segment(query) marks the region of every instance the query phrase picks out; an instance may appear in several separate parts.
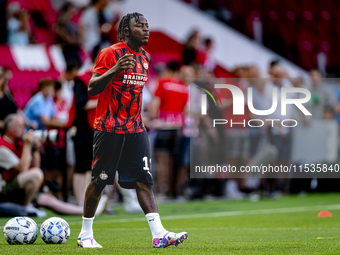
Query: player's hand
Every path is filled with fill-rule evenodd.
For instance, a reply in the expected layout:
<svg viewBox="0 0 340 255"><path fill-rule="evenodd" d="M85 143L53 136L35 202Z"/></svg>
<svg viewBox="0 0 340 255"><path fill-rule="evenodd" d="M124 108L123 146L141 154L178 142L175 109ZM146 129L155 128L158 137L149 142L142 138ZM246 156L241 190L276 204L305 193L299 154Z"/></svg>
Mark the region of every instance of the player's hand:
<svg viewBox="0 0 340 255"><path fill-rule="evenodd" d="M24 134L23 137L24 144L30 145L32 144L34 140L34 136L32 130L30 130Z"/></svg>
<svg viewBox="0 0 340 255"><path fill-rule="evenodd" d="M120 58L117 62L115 66L113 68L116 73L119 73L128 69L132 69L136 66L135 65L136 60L133 58L133 54L126 54Z"/></svg>

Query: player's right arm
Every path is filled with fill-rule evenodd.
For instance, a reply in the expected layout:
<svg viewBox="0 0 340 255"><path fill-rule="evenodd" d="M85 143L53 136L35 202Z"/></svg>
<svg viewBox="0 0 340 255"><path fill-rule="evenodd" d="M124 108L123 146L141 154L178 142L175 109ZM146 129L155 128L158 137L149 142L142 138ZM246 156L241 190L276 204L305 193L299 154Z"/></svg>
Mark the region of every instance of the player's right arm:
<svg viewBox="0 0 340 255"><path fill-rule="evenodd" d="M115 65L103 74L102 75L94 72L89 82L88 91L91 96L94 96L102 92L113 78L120 73L128 69L133 69L135 65L136 60L132 58L133 54L127 54L118 59L118 60Z"/></svg>

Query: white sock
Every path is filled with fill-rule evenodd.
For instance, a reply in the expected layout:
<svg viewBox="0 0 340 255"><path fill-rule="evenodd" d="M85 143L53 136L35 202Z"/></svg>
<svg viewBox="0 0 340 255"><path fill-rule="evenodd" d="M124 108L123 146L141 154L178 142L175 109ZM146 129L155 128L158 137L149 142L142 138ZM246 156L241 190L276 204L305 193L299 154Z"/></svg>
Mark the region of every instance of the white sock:
<svg viewBox="0 0 340 255"><path fill-rule="evenodd" d="M151 232L153 237L160 237L164 235L166 231L162 225L159 214L157 213L149 213L145 215L145 216L149 224Z"/></svg>
<svg viewBox="0 0 340 255"><path fill-rule="evenodd" d="M92 233L93 235L92 224L93 226L93 221L95 217L89 218L87 218L83 216L82 219L83 219L81 233L80 231L80 235L87 233Z"/></svg>

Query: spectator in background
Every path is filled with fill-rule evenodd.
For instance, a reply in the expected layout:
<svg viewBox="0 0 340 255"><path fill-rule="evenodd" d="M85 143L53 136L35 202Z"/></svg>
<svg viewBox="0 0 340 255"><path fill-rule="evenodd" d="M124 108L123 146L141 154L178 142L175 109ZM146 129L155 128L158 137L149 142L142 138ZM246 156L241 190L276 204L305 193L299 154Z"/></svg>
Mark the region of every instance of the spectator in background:
<svg viewBox="0 0 340 255"><path fill-rule="evenodd" d="M190 160L190 139L193 139L197 137L199 132L198 128L200 112L200 109L196 109L199 107L201 98L200 97L200 91L196 88L193 80L196 74L194 67L190 66L183 66L180 70L180 78L190 91L186 105L185 116L184 123L180 131L179 140L179 149L177 157L177 162L176 185L175 194L177 198L179 198L184 195L184 189L188 183ZM191 105L190 104L190 100L192 100ZM189 88L190 85L193 88ZM193 105L197 103L197 105Z"/></svg>
<svg viewBox="0 0 340 255"><path fill-rule="evenodd" d="M36 137L34 137L32 132L30 131L25 134L25 121L20 115L11 114L6 117L4 126L5 132L4 136L0 138L0 166L2 175L2 179L7 183L2 187L0 195L0 201L3 202L9 201L24 205L31 212L43 217L47 215L42 212L35 209L31 204L40 187L43 180L43 174L40 168L40 156L38 150L38 142ZM32 154L32 145L35 143ZM22 136L23 141L20 140Z"/></svg>
<svg viewBox="0 0 340 255"><path fill-rule="evenodd" d="M53 117L57 120L61 122L68 122L69 118L69 108L66 100L63 95L62 90L62 84L58 81L56 81L55 84L55 95L54 100L55 108L54 115ZM65 137L65 135L62 136Z"/></svg>
<svg viewBox="0 0 340 255"><path fill-rule="evenodd" d="M204 52L204 62L203 66L206 67L204 68L210 72L214 72L216 65L212 52L214 46L213 42L211 38L206 38L204 42L204 46L205 46L203 50Z"/></svg>
<svg viewBox="0 0 340 255"><path fill-rule="evenodd" d="M271 108L272 102L272 91L274 86L269 79L265 78L261 78L261 75L257 65L252 65L249 67L248 78L248 83L251 88L252 86L252 93L253 93L252 97L253 107L258 110L267 110ZM260 143L266 131L267 126L264 126L260 128L251 127L249 128L250 134L250 155L251 157L255 156L258 152ZM265 120L268 117L264 116L260 116L256 115L250 112L250 119L260 119L267 123Z"/></svg>
<svg viewBox="0 0 340 255"><path fill-rule="evenodd" d="M26 45L30 43L31 29L30 31L29 19L30 17L26 9L18 9L21 7L13 5L9 8L9 9L9 13L10 17L7 22L8 38L8 44L13 45Z"/></svg>
<svg viewBox="0 0 340 255"><path fill-rule="evenodd" d="M76 199L76 204L82 206L84 203L84 198L86 183L86 172L91 169L92 159L93 128L93 123L98 100L97 97L91 97L87 92L88 83L92 75L92 71L88 71L83 74L75 78L74 95L73 105L72 106L70 116L70 122L76 128L76 132L73 135L73 149L75 153L75 167L73 175L73 192Z"/></svg>
<svg viewBox="0 0 340 255"><path fill-rule="evenodd" d="M270 62L268 69L268 73L270 77L274 78L274 83L278 83L277 86L281 86L284 82L285 85L288 85L290 82L294 87L298 87L301 85L299 79L292 78L289 74L284 68L281 63L280 60L274 60Z"/></svg>
<svg viewBox="0 0 340 255"><path fill-rule="evenodd" d="M63 187L63 196L66 202L68 196L67 191L66 159L66 132L65 128L58 128L58 135L55 141L50 141L44 150L45 154L42 161L44 163L43 166L48 168L48 171L45 171L46 180L48 180L47 184L50 188L50 190L55 192L57 196L59 196L58 191L60 191L60 187ZM55 94L54 101L55 109L53 118L61 122L67 122L69 118L69 112L66 101L62 96L62 86L60 82L56 81L55 84ZM45 164L47 160L48 164Z"/></svg>
<svg viewBox="0 0 340 255"><path fill-rule="evenodd" d="M158 84L158 80L165 75L166 75L167 69L167 64L163 62L158 62L153 65L153 67L155 74L152 78L148 79L148 83L147 81L146 86L147 88L149 93L153 96L157 88Z"/></svg>
<svg viewBox="0 0 340 255"><path fill-rule="evenodd" d="M80 65L76 62L77 61L71 60L66 62L66 69L62 76L59 79L62 85L61 95L64 100L66 101L67 109L70 110L72 106L74 95L74 86L75 84L74 79L77 77Z"/></svg>
<svg viewBox="0 0 340 255"><path fill-rule="evenodd" d="M75 155L75 167L73 177L73 190L77 205L83 205L86 185L86 172L91 170L92 158L93 132L94 133L93 125L97 103L98 101L97 96L91 97L88 93L87 89L88 83L92 75L92 71L89 71L75 78L75 89L74 87L75 94L74 105L71 113L74 117L73 126L76 126L76 133L73 138Z"/></svg>
<svg viewBox="0 0 340 255"><path fill-rule="evenodd" d="M220 93L222 100L222 104L221 108L224 119L228 120L230 124L225 126L224 134L225 132L226 156L226 162L238 169L242 166L247 165L249 158L249 129L247 123L250 118L246 100L244 103L244 114L240 115L233 115L234 100L231 91L227 89L221 89ZM231 179L227 181L226 189L228 198L235 199L243 199L243 194L239 191L245 189L245 183L244 179L239 179L235 180ZM237 69L234 71L238 71L239 79L235 79L229 82L243 91L243 95L247 96L247 91L248 83L244 80L246 72L244 70L244 66L241 70ZM230 177L233 178L232 174Z"/></svg>
<svg viewBox="0 0 340 255"><path fill-rule="evenodd" d="M279 99L277 107L273 114L270 115L271 119L278 119L273 126L274 127L270 127L270 132L269 136L273 144L276 148L278 152L278 156L276 162L274 163L278 166L282 165L285 166L289 165L291 158L292 136L292 129L288 127L281 125L281 121L285 119L296 119L296 113L293 105L288 104L286 107L286 115L281 115L281 104L280 100L281 96L281 88L292 88L293 85L287 72L279 62L275 62L270 63L269 70L271 76L271 81L278 91L278 97ZM275 176L277 179L268 179L270 185L270 189L269 191L273 197L281 191L285 192L288 187L288 183L287 174L283 173L280 173ZM288 99L296 99L299 95L296 93L290 93L286 95ZM284 125L289 125L293 122L286 121Z"/></svg>
<svg viewBox="0 0 340 255"><path fill-rule="evenodd" d="M311 86L310 90L311 94L311 111L313 119L321 119L323 118L324 110L327 105L328 109L331 105L333 107L339 104L336 95L329 84L327 84L323 81L321 73L318 70L314 69L310 70L309 74L311 79Z"/></svg>
<svg viewBox="0 0 340 255"><path fill-rule="evenodd" d="M60 128L65 127L67 122L60 121L54 118L53 117L55 112L55 108L53 99L55 92L54 86L56 81L48 79L42 79L39 83L39 90L28 102L24 109L24 114L28 121L29 122L36 122L38 125L38 129L43 130L48 127L55 128Z"/></svg>
<svg viewBox="0 0 340 255"><path fill-rule="evenodd" d="M198 42L199 38L199 34L198 30L193 30L189 36L187 41L185 44L182 55L182 61L184 65L189 65L193 63L195 63L197 56Z"/></svg>
<svg viewBox="0 0 340 255"><path fill-rule="evenodd" d="M66 70L59 79L62 85L61 94L62 99L66 101L67 110L70 111L73 104L74 98L74 91L75 83L74 79L77 77L79 69L79 62L72 60L68 60L66 64ZM75 161L74 143L72 138L72 134L71 130L67 130L66 137L66 151L67 173L67 180L72 180L72 176L74 171ZM67 187L71 186L71 182L67 182ZM67 123L69 120L67 117ZM65 198L65 193L64 196Z"/></svg>
<svg viewBox="0 0 340 255"><path fill-rule="evenodd" d="M179 64L175 62L168 62L168 75L159 79L158 87L155 93L154 105L155 109L159 110L158 114L160 122L160 127L157 133L155 144L155 158L157 163L156 184L157 192L162 195L160 196L173 195L174 188L170 185L173 183L173 165L176 148L178 141L178 131L182 126L184 122L184 111L188 98L188 87L175 75Z"/></svg>
<svg viewBox="0 0 340 255"><path fill-rule="evenodd" d="M101 41L101 31L99 17L99 13L105 8L108 3L108 0L91 0L91 6L86 9L83 13L80 19L80 29L82 37L82 43L86 51L92 54L92 59L95 59L96 56L100 47Z"/></svg>
<svg viewBox="0 0 340 255"><path fill-rule="evenodd" d="M94 128L93 126L98 99L98 95L94 96L90 96L88 93L88 84L92 74L92 69L80 75L75 78L74 95L73 103L70 114L70 119L69 123L72 123L75 128L76 126L76 131L73 137L75 157L75 167L73 177L73 190L76 200L76 204L83 207L84 201L84 197L86 185L86 172L90 170L92 165L93 140ZM96 214L105 212L108 202L108 196L103 194L99 202L97 209Z"/></svg>
<svg viewBox="0 0 340 255"><path fill-rule="evenodd" d="M11 72L6 70L1 67L0 68L0 110L1 108L0 115L0 134L3 134L4 120L7 115L17 112L17 107L11 94L8 88L8 82L11 77Z"/></svg>
<svg viewBox="0 0 340 255"><path fill-rule="evenodd" d="M79 55L80 46L81 44L81 40L80 36L78 32L78 25L71 21L73 17L77 12L77 10L71 3L67 2L60 8L59 15L57 23L55 26L55 31L58 36L58 41L61 43L63 52L66 62L71 61L76 61L80 65L81 63Z"/></svg>
<svg viewBox="0 0 340 255"><path fill-rule="evenodd" d="M324 108L323 117L324 120L333 120L335 116L335 114L334 107L332 105L328 105L330 106L327 106Z"/></svg>
<svg viewBox="0 0 340 255"><path fill-rule="evenodd" d="M248 66L236 66L233 71L233 74L238 78L238 82L243 85L241 86L243 87L247 87L248 85L248 84L247 78L260 78L259 73L258 67L255 65L251 65L250 67Z"/></svg>
<svg viewBox="0 0 340 255"><path fill-rule="evenodd" d="M29 131L24 134L25 130L25 122L22 116L15 114L11 114L6 117L5 122L5 135L0 138L0 158L1 178L6 181L5 185L0 189L0 202L14 202L26 206L27 212L34 213L39 217L46 217L46 213L35 208L32 204L33 200L39 206L48 208L59 214L64 214L81 215L83 211L82 207L62 202L50 194L38 193L40 187L44 178L43 173L40 168L40 157L39 148L42 142Z"/></svg>
<svg viewBox="0 0 340 255"><path fill-rule="evenodd" d="M56 106L53 98L55 97L55 80L48 79L44 79L39 82L39 92L34 95L28 102L24 109L24 114L27 118L27 122L34 122L38 124L38 130L44 130L52 128L58 129L66 127L67 120L60 120L55 117L56 110ZM57 192L60 190L60 187L54 179L56 170L60 170L64 171L64 164L65 160L59 160L64 158L62 156L58 155L60 151L59 150L55 143L56 141L56 136L50 137L49 135L49 139L44 142L42 162L42 168L46 173L46 183L50 190ZM61 175L59 171L57 171L57 175Z"/></svg>

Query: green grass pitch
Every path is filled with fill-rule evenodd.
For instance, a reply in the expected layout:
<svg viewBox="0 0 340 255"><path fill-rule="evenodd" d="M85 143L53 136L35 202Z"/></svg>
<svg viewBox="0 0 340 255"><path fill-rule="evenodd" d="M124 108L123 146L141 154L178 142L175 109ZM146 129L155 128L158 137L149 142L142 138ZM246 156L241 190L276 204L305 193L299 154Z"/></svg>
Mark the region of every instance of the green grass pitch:
<svg viewBox="0 0 340 255"><path fill-rule="evenodd" d="M177 247L173 246L163 249L153 249L150 230L143 214L128 215L123 212L122 208L115 208L120 214L111 216L105 215L95 219L94 228L95 238L104 248L95 250L78 248L76 242L81 226L81 216L62 216L71 226L71 235L66 244L58 245L48 245L43 242L40 235L34 245L8 245L4 238L0 236L0 254L103 254L340 254L340 194L315 194L303 196L288 196L278 199L264 199L257 202L216 200L165 204L158 206L164 227L170 231L178 232L185 231L189 232L189 239ZM327 210L334 214L332 218L318 218L317 213L322 210ZM0 218L1 229L9 218ZM34 218L38 225L45 220ZM49 212L50 217L55 215Z"/></svg>

